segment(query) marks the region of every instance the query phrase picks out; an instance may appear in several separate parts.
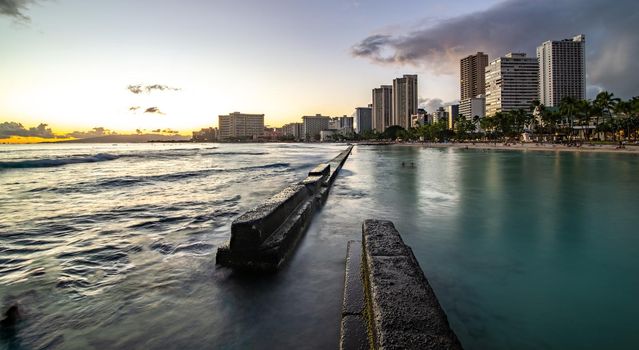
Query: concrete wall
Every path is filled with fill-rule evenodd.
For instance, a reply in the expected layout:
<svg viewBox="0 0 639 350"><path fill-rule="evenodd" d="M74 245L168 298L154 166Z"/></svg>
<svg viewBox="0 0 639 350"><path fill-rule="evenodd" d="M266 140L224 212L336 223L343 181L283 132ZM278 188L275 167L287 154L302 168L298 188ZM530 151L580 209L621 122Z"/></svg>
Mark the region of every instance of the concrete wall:
<svg viewBox="0 0 639 350"><path fill-rule="evenodd" d="M232 222L231 229L231 236L229 244L219 248L216 257L216 262L221 265L236 268L252 270L269 271L277 270L289 257L311 221L316 210L323 205L328 195L328 191L351 151L353 146L350 146L327 164L320 164L310 171L307 178L286 188L257 207L248 211Z"/></svg>
<svg viewBox="0 0 639 350"><path fill-rule="evenodd" d="M399 234L391 221L367 220L363 224L361 245L358 241L349 242L340 345L342 349L361 349L365 348L382 349L462 349L461 344L447 322L447 318L410 248L404 244ZM359 259L359 270L353 263ZM361 283L362 287L353 287L357 282ZM357 253L358 247L361 253Z"/></svg>

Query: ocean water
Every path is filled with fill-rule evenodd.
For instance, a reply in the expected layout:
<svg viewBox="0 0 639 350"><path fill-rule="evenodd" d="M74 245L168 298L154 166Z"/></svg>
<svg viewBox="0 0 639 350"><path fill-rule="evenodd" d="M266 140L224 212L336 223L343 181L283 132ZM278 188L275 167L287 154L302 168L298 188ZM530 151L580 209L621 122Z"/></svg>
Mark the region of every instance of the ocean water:
<svg viewBox="0 0 639 350"><path fill-rule="evenodd" d="M398 146L357 146L344 166L323 209L315 219L288 265L275 275L242 275L214 265L216 247L229 238L231 220L293 181L301 180L312 166L335 156L346 145L263 144L204 144L64 145L0 146L0 305L3 309L16 302L22 307L22 320L14 331L0 331L0 348L26 349L43 348L85 349L90 348L213 348L226 349L337 348L347 240L361 237L361 222L367 218L392 219L420 262L463 345L469 349L634 349L639 342L639 304L635 299L639 292L639 158L634 155L456 150Z"/></svg>

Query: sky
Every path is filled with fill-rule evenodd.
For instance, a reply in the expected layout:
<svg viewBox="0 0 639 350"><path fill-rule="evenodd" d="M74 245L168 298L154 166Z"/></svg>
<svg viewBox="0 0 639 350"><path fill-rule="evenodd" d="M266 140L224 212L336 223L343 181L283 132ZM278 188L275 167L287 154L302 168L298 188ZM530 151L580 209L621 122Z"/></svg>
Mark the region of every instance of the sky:
<svg viewBox="0 0 639 350"><path fill-rule="evenodd" d="M356 107L371 103L371 89L404 74L419 74L419 102L428 110L459 98L459 58L483 50L492 59L513 50L534 55L536 46L546 40L557 40L583 33L586 37L588 96L605 89L624 99L639 94L639 59L639 2L627 0L614 1L594 0L504 0L474 1L396 0L392 1L362 0L217 0L213 1L181 0L96 1L76 0L0 0L0 122L21 122L27 129L45 122L56 134L102 127L120 132L174 130L187 133L195 129L217 125L217 115L236 111L265 114L266 124L273 126L299 121L302 115L351 115Z"/></svg>

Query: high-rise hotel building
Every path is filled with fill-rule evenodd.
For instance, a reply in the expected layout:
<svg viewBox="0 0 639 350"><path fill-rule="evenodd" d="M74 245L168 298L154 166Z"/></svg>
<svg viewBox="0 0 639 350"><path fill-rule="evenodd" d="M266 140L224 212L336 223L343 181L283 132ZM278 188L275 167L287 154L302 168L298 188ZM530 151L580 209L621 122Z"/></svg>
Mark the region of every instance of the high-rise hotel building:
<svg viewBox="0 0 639 350"><path fill-rule="evenodd" d="M566 39L558 41L546 41L539 46L536 51L539 64L539 101L546 106L553 107L558 106L562 99L566 97L571 97L581 100L585 99L586 92L585 71L585 35L579 35L570 39Z"/></svg>
<svg viewBox="0 0 639 350"><path fill-rule="evenodd" d="M388 127L392 125L392 94L393 96L392 86L388 85L383 85L372 90L372 128L379 132L383 132Z"/></svg>
<svg viewBox="0 0 639 350"><path fill-rule="evenodd" d="M403 75L403 77L394 79L393 81L392 94L392 116L391 125L398 125L405 129L409 128L411 124L411 115L416 114L418 107L418 84L417 75Z"/></svg>
<svg viewBox="0 0 639 350"><path fill-rule="evenodd" d="M486 100L486 116L492 116L498 112L503 112L512 110L523 109L527 110L532 102L538 98L539 79L537 58L526 57L526 53L510 53L505 56L492 60L485 70Z"/></svg>
<svg viewBox="0 0 639 350"><path fill-rule="evenodd" d="M468 56L460 60L460 101L476 97L485 94L485 68L488 64L488 55L478 51L477 54Z"/></svg>
<svg viewBox="0 0 639 350"><path fill-rule="evenodd" d="M372 130L372 104L367 107L357 107L355 112L353 116L354 116L354 131L359 134L361 134L367 131Z"/></svg>
<svg viewBox="0 0 639 350"><path fill-rule="evenodd" d="M319 140L320 138L321 131L329 130L329 123L332 118L328 116L324 116L320 114L316 114L315 116L302 116L302 138L307 141Z"/></svg>
<svg viewBox="0 0 639 350"><path fill-rule="evenodd" d="M218 115L219 140L238 139L242 139L255 138L264 134L264 114L246 114L238 112L235 112L228 115Z"/></svg>

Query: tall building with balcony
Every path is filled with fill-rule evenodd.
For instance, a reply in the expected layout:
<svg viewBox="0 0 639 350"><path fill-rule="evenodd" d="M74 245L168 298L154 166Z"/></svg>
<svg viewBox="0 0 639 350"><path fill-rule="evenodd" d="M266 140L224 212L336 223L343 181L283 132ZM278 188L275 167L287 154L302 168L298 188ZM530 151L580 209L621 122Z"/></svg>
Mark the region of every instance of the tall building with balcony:
<svg viewBox="0 0 639 350"><path fill-rule="evenodd" d="M460 101L485 94L485 69L488 64L488 55L478 51L477 54L468 56L460 60Z"/></svg>
<svg viewBox="0 0 639 350"><path fill-rule="evenodd" d="M585 99L586 93L585 46L585 35L579 35L570 39L566 39L558 41L547 41L541 44L536 50L539 67L539 101L546 106L553 107L557 107L563 98L570 97L580 100Z"/></svg>
<svg viewBox="0 0 639 350"><path fill-rule="evenodd" d="M357 107L355 112L353 116L354 118L353 126L356 133L361 134L367 131L372 130L372 105L369 105L369 107Z"/></svg>
<svg viewBox="0 0 639 350"><path fill-rule="evenodd" d="M393 81L392 94L392 116L391 125L397 125L406 129L410 127L411 121L411 115L416 114L418 107L418 84L417 75L404 75L403 77L394 79Z"/></svg>
<svg viewBox="0 0 639 350"><path fill-rule="evenodd" d="M379 132L383 132L388 127L392 125L392 86L388 85L383 85L372 90L372 125L373 129Z"/></svg>
<svg viewBox="0 0 639 350"><path fill-rule="evenodd" d="M331 117L327 116L322 116L321 114L317 114L314 116L303 116L302 119L303 120L302 127L302 138L307 141L320 140L320 131L324 131L329 130L329 122L331 121Z"/></svg>
<svg viewBox="0 0 639 350"><path fill-rule="evenodd" d="M536 100L538 96L539 79L538 74L538 63L536 58L526 57L526 53L509 53L505 57L501 57L494 60L486 67L485 75L486 93L486 116L492 116L498 112L503 112L520 109L528 109L532 101Z"/></svg>
<svg viewBox="0 0 639 350"><path fill-rule="evenodd" d="M238 112L234 112L227 115L219 115L218 118L219 140L238 140L255 139L264 134L264 114L246 114Z"/></svg>

